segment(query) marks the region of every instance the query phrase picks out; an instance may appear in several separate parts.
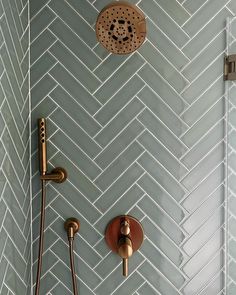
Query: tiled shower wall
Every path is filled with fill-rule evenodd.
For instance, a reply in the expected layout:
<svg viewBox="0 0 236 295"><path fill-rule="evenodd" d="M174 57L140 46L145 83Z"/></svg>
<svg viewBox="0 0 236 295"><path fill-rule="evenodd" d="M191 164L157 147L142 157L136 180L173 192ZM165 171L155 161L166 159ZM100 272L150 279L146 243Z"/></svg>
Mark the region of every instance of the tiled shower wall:
<svg viewBox="0 0 236 295"><path fill-rule="evenodd" d="M0 3L0 294L5 295L9 294L14 295L24 294L29 295L31 283L31 208L30 184L30 148L29 141L30 137L29 126L29 29L29 4L27 0L19 0L15 1L3 0Z"/></svg>
<svg viewBox="0 0 236 295"><path fill-rule="evenodd" d="M62 166L68 170L68 180L61 185L48 184L46 242L41 294L61 295L71 294L71 284L66 237L63 227L64 219L73 216L81 221L80 232L76 239L76 262L80 294L115 295L137 294L186 295L196 294L209 295L224 294L224 162L224 86L222 77L223 59L225 48L225 30L226 18L236 13L235 0L189 0L183 1L155 0L129 1L138 5L144 12L147 18L148 33L146 42L137 52L126 56L111 55L97 43L94 26L99 11L111 1L103 0L88 1L84 0L31 0L31 61L32 117L33 209L33 232L34 270L36 265L39 219L40 186L38 169L36 121L38 117L46 117L48 121L48 153L51 166ZM130 276L125 280L121 274L121 260L109 251L104 241L104 231L108 222L117 215L127 213L137 217L143 224L146 236L142 247L130 260Z"/></svg>

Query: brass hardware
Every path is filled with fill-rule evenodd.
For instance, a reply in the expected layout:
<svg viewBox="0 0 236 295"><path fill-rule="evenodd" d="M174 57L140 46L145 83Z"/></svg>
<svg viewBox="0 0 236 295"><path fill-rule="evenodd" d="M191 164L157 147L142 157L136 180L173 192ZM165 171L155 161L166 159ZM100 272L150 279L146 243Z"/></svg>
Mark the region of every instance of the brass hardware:
<svg viewBox="0 0 236 295"><path fill-rule="evenodd" d="M41 180L48 181L53 181L57 183L61 183L65 181L67 178L67 173L65 169L60 167L57 167L52 170L51 173L47 173L47 147L46 126L46 119L44 118L39 118L38 121L38 130L39 134L38 138L39 144L39 162L41 177L40 175Z"/></svg>
<svg viewBox="0 0 236 295"><path fill-rule="evenodd" d="M75 234L79 231L80 225L79 220L75 218L69 218L65 221L64 226L64 227L67 233L68 237L68 239L74 239Z"/></svg>
<svg viewBox="0 0 236 295"><path fill-rule="evenodd" d="M60 167L56 167L58 168L53 169L50 174L44 174L40 176L41 180L52 181L57 182L55 183L60 183L64 182L67 178L67 173L65 169Z"/></svg>
<svg viewBox="0 0 236 295"><path fill-rule="evenodd" d="M117 253L122 258L123 262L123 275L128 277L128 262L129 258L134 254L132 253L136 251L140 248L143 241L144 235L143 229L141 223L135 218L131 216L127 215L123 215L115 218L109 223L106 229L105 235L106 241L111 250Z"/></svg>
<svg viewBox="0 0 236 295"><path fill-rule="evenodd" d="M224 61L224 80L228 80L235 81L236 79L236 54L232 54L234 55L225 56Z"/></svg>
<svg viewBox="0 0 236 295"><path fill-rule="evenodd" d="M96 24L96 33L98 41L108 50L113 53L118 54L128 54L138 49L142 45L145 40L146 34L146 23L145 16L141 10L135 5L125 1L114 1L103 8L98 16Z"/></svg>

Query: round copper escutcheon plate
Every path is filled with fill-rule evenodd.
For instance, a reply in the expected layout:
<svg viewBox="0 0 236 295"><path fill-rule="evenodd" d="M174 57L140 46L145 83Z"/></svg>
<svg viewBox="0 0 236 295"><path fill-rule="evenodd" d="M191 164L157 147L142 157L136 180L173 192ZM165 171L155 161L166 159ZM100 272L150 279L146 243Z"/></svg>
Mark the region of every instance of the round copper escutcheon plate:
<svg viewBox="0 0 236 295"><path fill-rule="evenodd" d="M96 24L96 33L98 41L109 51L116 54L128 54L136 50L141 46L145 39L146 35L146 23L145 16L141 10L135 5L124 1L116 1L104 7L98 16Z"/></svg>
<svg viewBox="0 0 236 295"><path fill-rule="evenodd" d="M121 235L121 227L124 221L128 222L130 227L130 231L129 238L131 238L133 251L137 251L140 247L143 241L144 237L144 233L143 228L140 222L135 218L131 216L127 215L120 215L122 216L118 216L112 220L111 221L107 226L105 233L105 238L108 245L111 249L112 251L117 252L118 252L118 246Z"/></svg>

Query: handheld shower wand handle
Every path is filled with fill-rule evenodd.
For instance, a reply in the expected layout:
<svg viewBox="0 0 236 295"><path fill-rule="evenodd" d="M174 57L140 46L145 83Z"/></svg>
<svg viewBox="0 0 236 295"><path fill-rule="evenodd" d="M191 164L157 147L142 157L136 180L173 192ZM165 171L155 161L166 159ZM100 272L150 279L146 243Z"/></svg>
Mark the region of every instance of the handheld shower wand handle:
<svg viewBox="0 0 236 295"><path fill-rule="evenodd" d="M39 135L38 133L39 143L39 163L40 171L41 175L45 175L47 171L47 155L46 136L46 122L45 118L41 118L39 119L38 120L38 129Z"/></svg>

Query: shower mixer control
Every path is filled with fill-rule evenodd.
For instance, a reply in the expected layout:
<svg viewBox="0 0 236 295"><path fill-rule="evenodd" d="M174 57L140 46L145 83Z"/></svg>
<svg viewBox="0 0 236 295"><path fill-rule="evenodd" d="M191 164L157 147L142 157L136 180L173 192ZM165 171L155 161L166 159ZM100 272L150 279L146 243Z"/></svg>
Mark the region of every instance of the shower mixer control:
<svg viewBox="0 0 236 295"><path fill-rule="evenodd" d="M115 252L122 258L123 262L123 275L128 277L128 263L129 259L133 254L133 253L139 249L143 241L144 235L142 226L140 222L135 218L131 216L127 215L123 215L115 218L108 224L105 235L106 241L111 250Z"/></svg>

